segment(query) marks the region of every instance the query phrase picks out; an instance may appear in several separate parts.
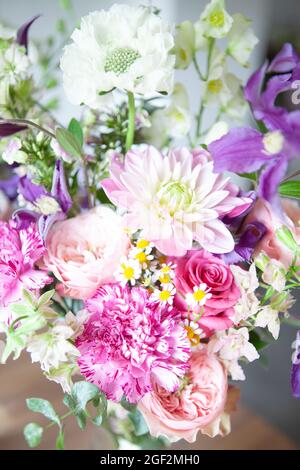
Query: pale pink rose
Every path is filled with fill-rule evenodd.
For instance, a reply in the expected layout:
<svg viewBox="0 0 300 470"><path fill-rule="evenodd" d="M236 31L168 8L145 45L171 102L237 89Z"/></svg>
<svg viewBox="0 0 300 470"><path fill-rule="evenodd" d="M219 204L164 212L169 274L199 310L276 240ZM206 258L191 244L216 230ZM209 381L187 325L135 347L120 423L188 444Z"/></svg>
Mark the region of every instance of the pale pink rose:
<svg viewBox="0 0 300 470"><path fill-rule="evenodd" d="M46 239L46 247L47 251L44 257L44 263L47 269L52 272L61 283L58 287L58 291L63 295L81 299L86 299L92 296L100 285L115 281L114 274L118 266L121 257L128 253L129 241L122 227L122 219L111 208L99 206L94 209L70 219L59 222L54 225Z"/></svg>
<svg viewBox="0 0 300 470"><path fill-rule="evenodd" d="M206 428L210 426L217 419L223 414L227 396L227 375L224 368L218 359L214 354L208 354L206 346L192 354L187 384L183 386L180 392L171 393L156 385L153 391L145 395L139 403L138 407L142 414L148 426L151 435L155 437L161 436L165 436L172 442L184 439L189 442L195 442L198 432L206 433Z"/></svg>
<svg viewBox="0 0 300 470"><path fill-rule="evenodd" d="M234 308L240 297L240 291L236 284L233 273L228 265L218 257L211 254L204 250L190 250L185 257L176 259L177 268L174 282L177 290L177 294L175 298L175 306L182 311L188 311L188 307L185 300L186 294L193 292L193 287L199 287L203 282L209 289L210 298L207 298L204 307L204 312L201 316L198 322L200 327L204 330L207 335L211 334L214 330L223 330L233 325L231 318L234 314ZM192 309L197 312L197 307ZM199 310L203 308L199 306Z"/></svg>
<svg viewBox="0 0 300 470"><path fill-rule="evenodd" d="M287 200L283 201L283 207L286 212L285 220L283 221L272 211L272 207L266 200L258 199L253 208L247 217L245 223L246 224L256 221L263 223L268 230L260 242L256 246L254 253L254 258L262 251L266 253L271 259L275 259L281 262L286 268L291 264L293 257L293 253L282 243L278 239L276 235L276 230L284 224L289 228L296 238L300 241L300 229L299 225L300 215L300 210L298 206Z"/></svg>

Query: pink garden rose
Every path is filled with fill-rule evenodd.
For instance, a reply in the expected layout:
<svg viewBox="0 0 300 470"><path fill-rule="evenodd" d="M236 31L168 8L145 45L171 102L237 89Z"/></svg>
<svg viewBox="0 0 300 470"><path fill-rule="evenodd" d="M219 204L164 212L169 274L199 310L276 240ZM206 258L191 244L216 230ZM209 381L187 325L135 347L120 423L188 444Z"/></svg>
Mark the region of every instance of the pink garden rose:
<svg viewBox="0 0 300 470"><path fill-rule="evenodd" d="M34 224L30 225L25 229L16 229L13 222L7 223L0 220L0 306L6 306L10 303L22 299L22 289L34 291L42 288L47 284L51 283L52 279L44 271L36 269L35 264L42 256L45 250L41 237Z"/></svg>
<svg viewBox="0 0 300 470"><path fill-rule="evenodd" d="M114 281L114 273L117 269L120 258L128 252L129 241L122 227L122 219L111 209L104 206L99 206L95 209L55 224L46 239L46 246L47 252L44 257L44 263L48 270L52 272L61 283L58 287L59 292L64 295L80 299L86 299L92 296L101 284Z"/></svg>
<svg viewBox="0 0 300 470"><path fill-rule="evenodd" d="M298 205L288 200L284 200L282 201L286 216L285 220L281 220L273 211L271 205L266 201L262 199L258 199L253 208L247 217L245 223L246 224L256 221L263 223L268 230L262 239L257 245L254 253L254 257L263 251L272 259L275 259L279 261L287 268L291 264L293 257L293 253L282 243L278 239L276 235L276 230L284 224L291 230L294 235L296 240L300 241L300 209Z"/></svg>
<svg viewBox="0 0 300 470"><path fill-rule="evenodd" d="M234 313L234 307L240 297L240 291L235 282L233 274L229 266L223 262L220 258L209 253L204 250L190 250L185 257L176 259L177 269L176 267L175 285L178 292L175 299L175 305L182 311L188 311L188 307L185 300L186 294L193 292L193 288L205 283L209 289L210 298L209 295L204 306L204 312L198 322L200 326L208 336L215 330L223 330L228 328L233 325L231 318ZM199 311L203 307L193 307L193 311Z"/></svg>
<svg viewBox="0 0 300 470"><path fill-rule="evenodd" d="M168 392L161 387L155 386L153 391L145 395L139 403L138 407L142 414L149 428L151 435L155 437L164 436L173 442L183 439L189 442L195 442L198 431L204 434L210 433L211 428L213 423L220 418L223 413L227 396L227 373L215 354L208 354L206 347L204 347L192 355L190 362L190 369L187 375L187 379L180 392L172 393Z"/></svg>

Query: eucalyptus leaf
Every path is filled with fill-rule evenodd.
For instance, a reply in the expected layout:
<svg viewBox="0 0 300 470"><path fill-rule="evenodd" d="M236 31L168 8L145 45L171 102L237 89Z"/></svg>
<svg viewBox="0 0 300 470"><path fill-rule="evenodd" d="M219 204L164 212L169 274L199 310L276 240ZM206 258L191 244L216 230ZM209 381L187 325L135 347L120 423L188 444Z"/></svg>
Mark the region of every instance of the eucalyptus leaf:
<svg viewBox="0 0 300 470"><path fill-rule="evenodd" d="M57 128L56 131L56 138L60 146L70 155L76 158L81 158L81 146L78 141L76 137L73 134L73 133L66 129L62 128Z"/></svg>
<svg viewBox="0 0 300 470"><path fill-rule="evenodd" d="M26 400L27 407L32 411L35 412L40 413L44 416L51 421L55 423L61 428L61 424L60 419L50 402L44 399L38 398L30 398Z"/></svg>
<svg viewBox="0 0 300 470"><path fill-rule="evenodd" d="M128 414L128 417L133 424L134 426L134 431L136 436L141 436L146 434L149 432L148 429L147 425L142 415L138 409L135 410L135 411Z"/></svg>
<svg viewBox="0 0 300 470"><path fill-rule="evenodd" d="M43 428L38 424L34 422L30 423L25 426L23 431L25 439L30 448L34 448L38 446L40 444L43 433Z"/></svg>

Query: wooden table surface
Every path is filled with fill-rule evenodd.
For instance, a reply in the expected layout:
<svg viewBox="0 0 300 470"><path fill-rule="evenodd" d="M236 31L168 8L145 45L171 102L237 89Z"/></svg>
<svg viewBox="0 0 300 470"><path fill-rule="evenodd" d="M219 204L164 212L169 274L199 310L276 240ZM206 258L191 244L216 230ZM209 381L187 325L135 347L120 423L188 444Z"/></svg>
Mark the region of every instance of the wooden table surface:
<svg viewBox="0 0 300 470"><path fill-rule="evenodd" d="M29 397L38 397L48 399L62 415L67 409L61 404L62 396L60 388L57 384L48 381L42 374L38 366L30 363L28 356L24 355L20 360L10 361L5 365L0 365L0 449L27 449L22 433L23 426L32 420L45 425L45 420L38 415L27 410L24 400ZM296 449L300 448L286 436L259 417L254 415L241 406L238 411L234 413L232 421L232 432L228 437L211 439L201 436L196 443L190 445L181 441L172 447L178 449L208 449L213 450L230 449L234 450L245 449L251 450L256 449ZM84 432L79 429L73 417L66 419L66 449L103 449L107 450L111 447L105 435L94 426L90 425ZM44 435L40 449L53 449L56 433L56 429L50 429Z"/></svg>

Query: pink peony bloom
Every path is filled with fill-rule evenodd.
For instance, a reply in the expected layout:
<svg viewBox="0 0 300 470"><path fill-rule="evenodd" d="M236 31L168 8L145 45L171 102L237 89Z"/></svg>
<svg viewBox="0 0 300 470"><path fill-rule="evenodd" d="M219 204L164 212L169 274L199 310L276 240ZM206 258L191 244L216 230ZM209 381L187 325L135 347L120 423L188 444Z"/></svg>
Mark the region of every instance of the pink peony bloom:
<svg viewBox="0 0 300 470"><path fill-rule="evenodd" d="M195 442L198 432L210 435L212 424L222 416L226 402L227 392L227 375L224 368L216 356L208 353L205 347L192 355L190 362L190 370L187 376L187 383L179 392L171 393L159 386L155 385L153 391L145 395L139 403L138 407L146 421L151 435L155 437L164 436L173 442L183 439L189 442Z"/></svg>
<svg viewBox="0 0 300 470"><path fill-rule="evenodd" d="M220 219L223 215L228 214L236 216L243 211L251 203L250 199L237 197L235 188L219 175L213 173L213 162L209 161L209 154L203 150L199 150L192 152L185 148L171 151L165 156L153 147L149 146L144 149L138 148L127 153L124 163L120 163L115 157L111 166L111 177L103 181L102 185L108 196L114 204L127 210L127 226L133 230L142 229L142 237L153 242L157 248L164 254L172 256L183 256L192 246L193 240L199 242L202 247L209 251L216 253L226 253L232 251L234 247L234 243L231 233Z"/></svg>
<svg viewBox="0 0 300 470"><path fill-rule="evenodd" d="M148 291L141 287L131 289L115 284L100 287L95 296L86 302L86 308L91 313L84 327L84 332L76 339L76 345L82 355L78 361L81 372L87 380L95 384L106 394L109 399L119 402L124 394L130 402L135 403L147 392L151 390L153 382L173 392L179 385L179 378L187 371L190 354L189 342L187 338L185 329L179 325L177 311L168 307L163 307L157 302L153 302Z"/></svg>
<svg viewBox="0 0 300 470"><path fill-rule="evenodd" d="M35 263L39 260L45 251L42 239L34 224L30 225L26 229L18 230L14 228L13 223L8 223L0 221L0 306L6 306L10 303L21 299L22 295L22 289L34 290L43 288L47 284L53 281L43 270L38 270L34 267Z"/></svg>
<svg viewBox="0 0 300 470"><path fill-rule="evenodd" d="M185 300L187 294L193 292L193 288L200 286L203 282L208 287L210 296L208 296L203 308L201 306L192 308L197 313L205 309L198 321L199 325L208 336L216 330L224 330L230 327L233 323L231 318L234 314L234 307L240 298L240 291L236 284L233 274L229 266L224 263L221 259L203 250L190 250L185 257L176 259L177 266L175 280L174 280L177 291L175 299L175 306L180 310L186 312L189 310Z"/></svg>
<svg viewBox="0 0 300 470"><path fill-rule="evenodd" d="M261 222L265 225L267 231L263 238L257 245L254 253L254 257L263 251L272 259L280 261L287 269L292 262L294 254L276 237L276 230L284 224L289 228L294 235L296 240L300 243L300 207L295 203L287 200L283 200L283 208L285 211L285 220L281 220L273 211L271 205L266 201L262 199L258 199L253 208L247 217L245 223L246 224L256 221Z"/></svg>
<svg viewBox="0 0 300 470"><path fill-rule="evenodd" d="M75 298L86 299L92 296L100 285L114 281L114 274L122 257L128 253L129 241L124 231L121 218L110 208L103 206L98 206L97 208L75 217L55 224L48 234L46 241L47 252L44 257L44 265L63 283L57 288L61 294Z"/></svg>

